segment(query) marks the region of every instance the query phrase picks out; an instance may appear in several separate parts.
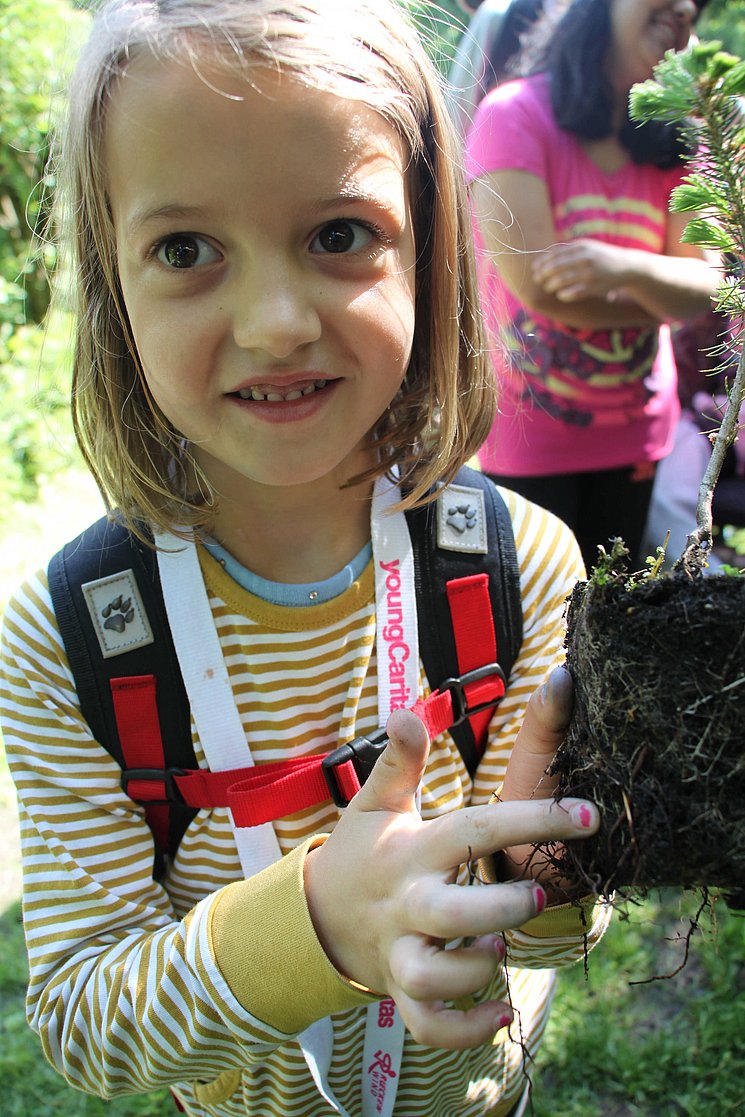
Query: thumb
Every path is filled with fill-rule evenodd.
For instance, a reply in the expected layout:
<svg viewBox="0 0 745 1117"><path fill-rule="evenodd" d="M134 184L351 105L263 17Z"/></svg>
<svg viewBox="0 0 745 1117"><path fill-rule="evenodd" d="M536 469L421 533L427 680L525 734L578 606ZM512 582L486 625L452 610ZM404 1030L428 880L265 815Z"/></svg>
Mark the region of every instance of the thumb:
<svg viewBox="0 0 745 1117"><path fill-rule="evenodd" d="M506 800L522 800L534 798L546 798L553 794L557 779L546 776L546 771L565 734L571 718L573 703L573 683L570 673L563 666L554 670L543 685L533 695L528 704L522 726L517 736L505 777L501 797Z"/></svg>
<svg viewBox="0 0 745 1117"><path fill-rule="evenodd" d="M413 809L416 793L422 778L429 751L429 736L424 724L418 716L409 710L401 709L390 714L386 727L389 741L360 792L353 798L353 803L363 810L388 810L398 812L406 812Z"/></svg>

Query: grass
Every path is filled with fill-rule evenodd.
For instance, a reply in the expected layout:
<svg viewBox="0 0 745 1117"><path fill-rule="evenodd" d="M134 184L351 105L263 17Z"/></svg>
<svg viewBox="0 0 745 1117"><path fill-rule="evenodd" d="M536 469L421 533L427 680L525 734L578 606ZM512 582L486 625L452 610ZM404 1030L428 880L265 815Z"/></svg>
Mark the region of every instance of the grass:
<svg viewBox="0 0 745 1117"><path fill-rule="evenodd" d="M13 903L0 917L0 1080L3 1090L2 1117L127 1117L167 1117L178 1112L169 1094L165 1089L143 1097L118 1099L108 1102L72 1090L42 1058L39 1042L26 1025L24 1007L26 964L19 903Z"/></svg>
<svg viewBox="0 0 745 1117"><path fill-rule="evenodd" d="M723 1117L745 1113L745 917L717 904L714 922L707 918L692 939L688 963L677 976L644 984L628 983L671 973L681 964L689 921L696 908L695 898L668 892L619 912L599 949L589 957L587 976L581 965L562 972L552 1014L537 1067L532 1071L535 1090L534 1117ZM26 962L20 918L18 865L15 842L6 842L0 876L0 1072L2 1117L169 1117L177 1112L167 1092L105 1102L71 1089L42 1059L38 1040L25 1025ZM25 571L40 564L58 546L101 512L91 483L75 469L48 488L37 506L19 508L6 518L0 554L0 607ZM6 834L14 831L14 796L4 757L0 751L0 826Z"/></svg>
<svg viewBox="0 0 745 1117"><path fill-rule="evenodd" d="M535 1117L711 1117L745 1112L745 915L731 911L719 900L712 915L705 915L691 940L688 961L680 972L670 977L685 959L685 939L698 904L695 897L671 890L619 911L603 942L589 960L587 978L579 967L562 974L536 1077Z"/></svg>

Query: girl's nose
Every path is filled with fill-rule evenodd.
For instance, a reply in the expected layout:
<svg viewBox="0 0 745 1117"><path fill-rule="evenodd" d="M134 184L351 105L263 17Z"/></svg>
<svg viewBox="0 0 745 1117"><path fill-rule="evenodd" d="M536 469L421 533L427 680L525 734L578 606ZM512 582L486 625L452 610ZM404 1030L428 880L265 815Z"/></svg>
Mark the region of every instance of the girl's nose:
<svg viewBox="0 0 745 1117"><path fill-rule="evenodd" d="M233 317L233 331L235 342L240 348L261 350L278 359L286 358L302 346L317 340L321 333L321 321L313 296L313 286L295 273L291 266L283 263L252 266L250 275L236 287Z"/></svg>

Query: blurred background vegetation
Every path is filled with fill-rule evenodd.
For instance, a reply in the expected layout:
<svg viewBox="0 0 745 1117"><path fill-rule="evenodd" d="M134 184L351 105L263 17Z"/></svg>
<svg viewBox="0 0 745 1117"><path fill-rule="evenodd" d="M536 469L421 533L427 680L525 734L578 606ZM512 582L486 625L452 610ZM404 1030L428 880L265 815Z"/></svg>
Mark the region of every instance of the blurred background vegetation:
<svg viewBox="0 0 745 1117"><path fill-rule="evenodd" d="M58 261L45 233L55 184L46 167L51 127L64 102L65 75L89 20L85 4L67 0L0 0L0 493L0 610L27 564L35 565L101 512L97 495L77 456L67 411L70 371L70 322L63 296L49 316L50 284ZM720 903L695 938L690 962L676 978L633 987L628 982L671 974L681 963L695 898L672 893L631 905L623 918L617 918L600 950L591 958L587 979L579 966L562 976L540 1066L530 1071L538 1086L534 1117L704 1117L745 1112L745 920ZM23 1003L26 975L18 896L18 859L14 833L14 796L0 744L0 831L6 835L0 869L0 1111L10 1117L148 1117L175 1112L166 1092L108 1103L73 1092L43 1062L36 1039L26 1027ZM402 0L414 13L434 57L445 71L464 18L455 0ZM745 58L745 0L711 0L698 26L701 38L719 38L727 49Z"/></svg>

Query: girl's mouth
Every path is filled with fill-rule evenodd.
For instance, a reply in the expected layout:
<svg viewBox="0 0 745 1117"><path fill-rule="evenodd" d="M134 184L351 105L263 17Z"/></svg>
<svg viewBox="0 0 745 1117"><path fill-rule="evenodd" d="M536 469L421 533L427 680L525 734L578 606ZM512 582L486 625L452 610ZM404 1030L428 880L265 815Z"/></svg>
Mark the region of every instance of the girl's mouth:
<svg viewBox="0 0 745 1117"><path fill-rule="evenodd" d="M285 388L274 385L256 385L238 390L235 394L243 400L250 400L258 402L285 402L294 401L313 394L317 391L326 387L328 381L323 378L306 382L301 382Z"/></svg>

